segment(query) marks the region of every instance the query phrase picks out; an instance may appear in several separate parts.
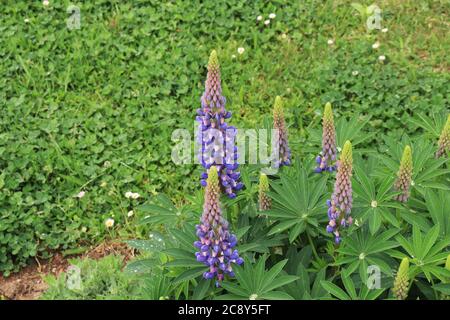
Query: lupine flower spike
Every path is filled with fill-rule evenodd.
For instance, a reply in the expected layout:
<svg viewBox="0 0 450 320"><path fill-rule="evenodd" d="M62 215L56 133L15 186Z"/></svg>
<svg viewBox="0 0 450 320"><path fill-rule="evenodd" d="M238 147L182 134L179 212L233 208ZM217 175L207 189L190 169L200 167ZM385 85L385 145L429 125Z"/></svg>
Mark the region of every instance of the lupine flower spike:
<svg viewBox="0 0 450 320"><path fill-rule="evenodd" d="M399 269L395 278L394 283L393 291L394 297L398 300L404 300L407 298L409 287L409 262L408 258L403 258L399 267Z"/></svg>
<svg viewBox="0 0 450 320"><path fill-rule="evenodd" d="M290 160L291 154L290 149L288 143L288 139L287 130L285 122L283 106L282 98L280 96L276 96L273 112L274 129L278 130L278 155L275 161L275 167L287 166L290 165Z"/></svg>
<svg viewBox="0 0 450 320"><path fill-rule="evenodd" d="M272 203L271 199L267 194L268 189L269 191L269 183L267 175L263 174L260 175L259 186L259 210L261 211L265 211L271 209Z"/></svg>
<svg viewBox="0 0 450 320"><path fill-rule="evenodd" d="M343 148L337 168L337 172L336 179L332 196L330 200L327 200L329 222L326 229L328 233L333 233L335 237L335 243L338 244L341 242L341 233L340 235L341 228L347 227L353 223L353 219L350 215L352 207L352 186L351 182L352 170L352 146L350 141L346 141Z"/></svg>
<svg viewBox="0 0 450 320"><path fill-rule="evenodd" d="M220 197L221 193L217 168L216 166L212 166L209 170L208 175L207 185L205 190L203 212L200 224L196 226L196 233L199 238L193 245L200 250L195 254L198 261L203 263L210 268L202 275L206 279L211 279L216 278L216 286L219 286L225 275L233 277L234 273L232 269L232 264L234 263L239 265L243 263L243 259L239 257L238 251L233 248L237 245L237 240L236 236L231 234L228 229L228 222L223 218L220 206Z"/></svg>
<svg viewBox="0 0 450 320"><path fill-rule="evenodd" d="M394 198L401 202L405 202L408 200L410 193L410 187L412 179L412 169L413 171L412 155L410 146L406 146L403 153L398 173L397 174L397 179L394 185L395 191L401 191L402 193Z"/></svg>
<svg viewBox="0 0 450 320"><path fill-rule="evenodd" d="M450 153L450 114L449 114L445 125L440 136L440 138L438 144L438 149L436 153L436 158L439 158L443 156L446 156L449 151Z"/></svg>
<svg viewBox="0 0 450 320"><path fill-rule="evenodd" d="M334 124L332 108L331 103L327 103L325 106L323 118L322 123L323 128L322 137L322 150L320 154L316 159L317 167L315 170L315 172L319 173L323 171L332 171L336 170L337 151L336 144L336 136Z"/></svg>
<svg viewBox="0 0 450 320"><path fill-rule="evenodd" d="M212 166L216 166L219 173L219 177L222 190L231 198L236 197L236 192L242 188L243 184L238 182L240 175L237 171L238 165L237 161L238 157L237 148L235 144L236 128L232 126L228 126L225 120L231 117L231 113L225 110L226 99L222 94L220 68L216 52L214 49L209 57L207 78L205 84L205 90L201 98L201 108L197 110L197 115L196 119L199 123L198 130L199 160L206 170ZM206 171L201 174L201 184L205 187L208 175Z"/></svg>

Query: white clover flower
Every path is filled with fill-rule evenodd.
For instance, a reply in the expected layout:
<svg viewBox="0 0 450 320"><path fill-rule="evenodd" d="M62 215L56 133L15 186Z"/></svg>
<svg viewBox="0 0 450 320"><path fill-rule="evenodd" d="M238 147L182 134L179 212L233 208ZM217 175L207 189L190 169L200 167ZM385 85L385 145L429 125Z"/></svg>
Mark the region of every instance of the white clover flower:
<svg viewBox="0 0 450 320"><path fill-rule="evenodd" d="M264 23L267 27L270 23L270 20L265 20Z"/></svg>
<svg viewBox="0 0 450 320"><path fill-rule="evenodd" d="M109 161L105 161L103 165L106 169L107 168L111 167L111 162Z"/></svg>
<svg viewBox="0 0 450 320"><path fill-rule="evenodd" d="M105 221L105 225L108 229L109 228L113 227L115 222L114 219L110 218L109 218Z"/></svg>
<svg viewBox="0 0 450 320"><path fill-rule="evenodd" d="M333 45L334 44L334 40L333 39L329 39L327 42L328 45Z"/></svg>
<svg viewBox="0 0 450 320"><path fill-rule="evenodd" d="M25 23L29 23L31 21L27 18L25 18L24 21Z"/></svg>
<svg viewBox="0 0 450 320"><path fill-rule="evenodd" d="M87 228L86 227L82 227L81 231L84 233L87 232Z"/></svg>
<svg viewBox="0 0 450 320"><path fill-rule="evenodd" d="M241 55L244 53L245 49L243 47L239 47L237 50L237 52Z"/></svg>
<svg viewBox="0 0 450 320"><path fill-rule="evenodd" d="M353 77L354 76L357 76L359 73L360 72L356 70L352 72Z"/></svg>
<svg viewBox="0 0 450 320"><path fill-rule="evenodd" d="M258 15L260 16L257 16L257 21L262 21L263 20L263 16L262 15Z"/></svg>
<svg viewBox="0 0 450 320"><path fill-rule="evenodd" d="M237 56L233 54L231 57L233 59L237 58L235 57Z"/></svg>
<svg viewBox="0 0 450 320"><path fill-rule="evenodd" d="M138 199L140 196L140 194L138 193L132 193L131 198L134 199Z"/></svg>
<svg viewBox="0 0 450 320"><path fill-rule="evenodd" d="M378 49L380 47L380 43L378 41L376 42L372 45L373 50L374 49Z"/></svg>
<svg viewBox="0 0 450 320"><path fill-rule="evenodd" d="M47 0L43 0L42 4L45 6L49 6L49 1Z"/></svg>
<svg viewBox="0 0 450 320"><path fill-rule="evenodd" d="M127 198L131 198L133 196L133 192L129 191L125 193L125 197Z"/></svg>
<svg viewBox="0 0 450 320"><path fill-rule="evenodd" d="M386 59L387 58L383 55L380 55L378 58L379 61L384 62Z"/></svg>
<svg viewBox="0 0 450 320"><path fill-rule="evenodd" d="M270 19L275 19L276 18L276 14L274 13L270 13L269 16Z"/></svg>
<svg viewBox="0 0 450 320"><path fill-rule="evenodd" d="M388 32L388 28L383 28L381 31L381 32L386 33Z"/></svg>
<svg viewBox="0 0 450 320"><path fill-rule="evenodd" d="M75 196L80 199L84 197L86 193L85 191L81 191Z"/></svg>
<svg viewBox="0 0 450 320"><path fill-rule="evenodd" d="M128 212L127 215L128 217L132 217L134 214L133 210L132 210Z"/></svg>

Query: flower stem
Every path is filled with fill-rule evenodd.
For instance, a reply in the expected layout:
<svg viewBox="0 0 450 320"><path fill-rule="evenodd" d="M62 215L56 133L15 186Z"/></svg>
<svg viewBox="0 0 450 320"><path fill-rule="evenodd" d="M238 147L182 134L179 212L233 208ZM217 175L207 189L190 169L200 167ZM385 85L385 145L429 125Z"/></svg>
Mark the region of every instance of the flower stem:
<svg viewBox="0 0 450 320"><path fill-rule="evenodd" d="M319 261L320 259L317 252L311 237L309 233L307 232L306 232L309 244L311 245L312 251L316 259Z"/></svg>

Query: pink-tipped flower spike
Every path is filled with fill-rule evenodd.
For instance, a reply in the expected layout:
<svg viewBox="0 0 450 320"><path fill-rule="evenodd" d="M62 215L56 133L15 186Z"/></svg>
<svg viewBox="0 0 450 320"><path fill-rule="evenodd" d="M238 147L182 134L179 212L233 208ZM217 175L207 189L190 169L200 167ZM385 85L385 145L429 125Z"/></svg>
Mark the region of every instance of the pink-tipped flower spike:
<svg viewBox="0 0 450 320"><path fill-rule="evenodd" d="M199 238L193 245L200 250L195 253L198 262L202 262L210 268L202 275L206 279L211 279L216 278L216 285L219 286L225 275L233 277L234 273L232 269L232 264L237 264L239 265L243 263L243 259L239 257L238 251L234 248L237 243L237 238L229 232L228 223L222 215L220 204L220 198L221 192L219 184L219 178L216 166L212 166L208 172L208 178L204 196L204 201L203 212L200 224L196 226L196 233Z"/></svg>
<svg viewBox="0 0 450 320"><path fill-rule="evenodd" d="M231 113L225 110L226 98L222 95L220 67L216 51L214 49L209 57L207 79L205 83L205 90L201 98L201 108L197 110L197 117L196 119L199 123L198 129L199 159L202 165L206 169L201 176L201 182L202 186L206 186L208 176L206 171L212 166L217 166L222 191L226 193L230 198L236 197L236 192L242 188L243 184L239 182L240 173L236 171L238 167L237 161L238 157L237 148L235 144L236 128L232 126L228 126L225 120L231 117Z"/></svg>
<svg viewBox="0 0 450 320"><path fill-rule="evenodd" d="M435 155L437 159L438 158L445 156L450 152L450 114L449 114L445 125L440 136L440 138L438 144L438 149Z"/></svg>
<svg viewBox="0 0 450 320"><path fill-rule="evenodd" d="M289 166L291 161L290 156L291 158L291 152L288 143L288 135L286 126L285 122L283 106L282 98L278 95L275 100L273 112L274 129L278 130L278 156L275 160L275 167Z"/></svg>
<svg viewBox="0 0 450 320"><path fill-rule="evenodd" d="M329 222L326 229L328 233L334 233L336 245L341 242L341 228L345 228L352 224L353 220L350 214L352 207L352 186L351 182L352 172L352 146L350 141L346 141L343 148L340 158L338 162L336 179L332 196L330 200L327 200Z"/></svg>
<svg viewBox="0 0 450 320"><path fill-rule="evenodd" d="M322 123L323 128L322 139L322 151L316 159L317 166L315 172L319 173L325 171L332 171L336 170L337 151L336 144L336 135L331 104L332 103L326 103Z"/></svg>
<svg viewBox="0 0 450 320"><path fill-rule="evenodd" d="M267 175L266 175L262 173L260 176L259 185L259 210L261 211L265 211L271 209L272 205L272 203L271 198L267 195L267 191L269 191L269 181Z"/></svg>
<svg viewBox="0 0 450 320"><path fill-rule="evenodd" d="M406 146L403 153L398 173L397 174L397 179L395 183L394 182L394 187L396 191L401 191L402 193L394 198L401 202L407 202L410 194L410 188L412 179L413 165L412 158L412 154L410 146Z"/></svg>

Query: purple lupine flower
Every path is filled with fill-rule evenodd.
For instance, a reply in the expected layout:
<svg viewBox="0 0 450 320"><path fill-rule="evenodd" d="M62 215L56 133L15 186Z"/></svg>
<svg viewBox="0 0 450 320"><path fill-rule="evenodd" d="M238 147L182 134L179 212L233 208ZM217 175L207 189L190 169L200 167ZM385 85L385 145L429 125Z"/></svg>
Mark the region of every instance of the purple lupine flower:
<svg viewBox="0 0 450 320"><path fill-rule="evenodd" d="M273 165L277 168L283 166L289 166L291 161L291 152L288 144L288 140L287 129L285 123L282 98L278 95L275 100L274 107L273 111L274 129L278 130L278 155L274 154L275 159L274 160L275 164Z"/></svg>
<svg viewBox="0 0 450 320"><path fill-rule="evenodd" d="M323 128L322 139L322 150L320 154L316 159L317 166L315 172L319 173L325 171L332 171L336 170L337 151L336 144L336 135L335 130L332 110L331 103L327 103L325 106L322 124Z"/></svg>
<svg viewBox="0 0 450 320"><path fill-rule="evenodd" d="M340 159L337 164L337 172L336 179L331 200L327 200L329 222L327 226L326 231L334 234L336 244L341 243L341 237L340 230L352 224L353 220L350 215L352 207L352 186L351 182L352 170L352 147L350 141L346 141L344 145Z"/></svg>
<svg viewBox="0 0 450 320"><path fill-rule="evenodd" d="M448 115L447 121L443 129L438 142L438 149L436 152L435 157L438 158L445 156L450 152L450 115Z"/></svg>
<svg viewBox="0 0 450 320"><path fill-rule="evenodd" d="M240 173L236 171L238 167L237 161L238 157L237 148L235 144L236 128L232 126L228 126L225 120L231 117L231 113L225 110L226 99L222 94L220 68L216 52L214 49L209 57L207 79L205 83L205 90L201 98L201 108L197 110L197 115L196 119L199 123L198 129L199 161L206 170L212 166L216 166L218 171L222 190L231 198L236 197L236 191L240 190L243 186L239 181ZM208 175L206 171L201 174L201 185L206 187Z"/></svg>
<svg viewBox="0 0 450 320"><path fill-rule="evenodd" d="M396 196L395 195L395 199L401 202L407 202L410 194L410 188L412 180L412 173L413 169L412 154L410 146L406 146L404 150L400 164L399 170L397 173L397 179L394 184L394 189L397 191L401 191L402 193Z"/></svg>
<svg viewBox="0 0 450 320"><path fill-rule="evenodd" d="M196 233L199 238L193 245L200 250L195 253L198 262L202 262L210 268L202 275L206 279L211 279L216 278L216 285L219 286L225 275L232 277L235 275L232 269L232 263L239 265L243 263L243 259L239 257L238 250L234 249L237 243L237 238L228 231L228 223L222 215L220 204L220 193L218 172L216 166L212 166L208 172L208 177L205 192L203 211L200 224L196 226Z"/></svg>

